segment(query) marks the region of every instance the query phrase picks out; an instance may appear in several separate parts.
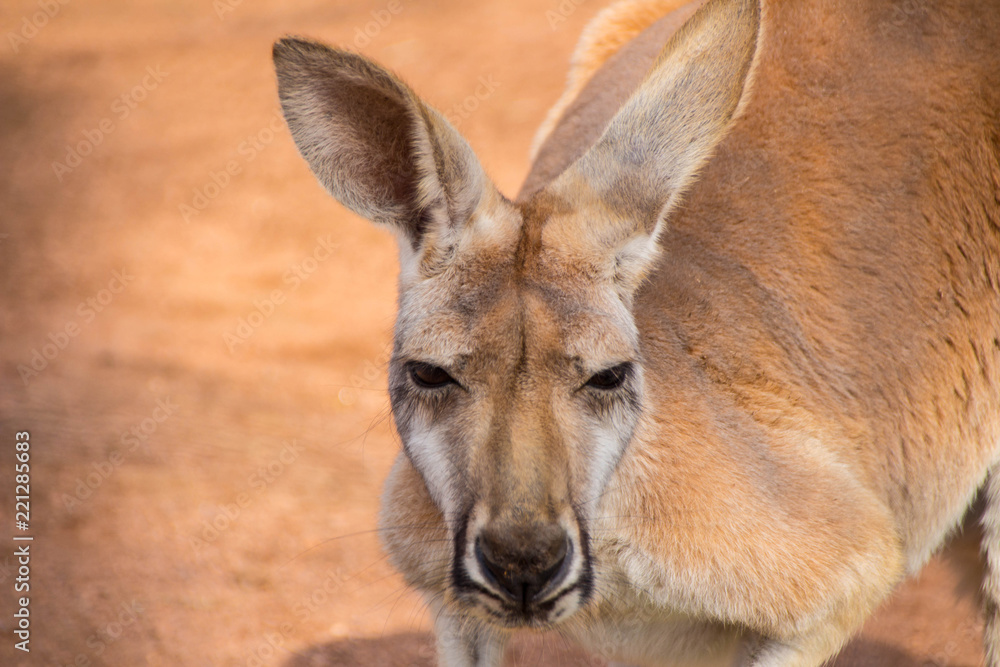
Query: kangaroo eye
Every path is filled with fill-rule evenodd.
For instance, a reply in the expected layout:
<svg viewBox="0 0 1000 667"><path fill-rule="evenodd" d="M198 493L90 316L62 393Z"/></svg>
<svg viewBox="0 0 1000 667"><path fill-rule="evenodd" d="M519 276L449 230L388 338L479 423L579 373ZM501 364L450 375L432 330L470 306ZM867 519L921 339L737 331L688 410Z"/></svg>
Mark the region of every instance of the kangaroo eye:
<svg viewBox="0 0 1000 667"><path fill-rule="evenodd" d="M631 364L626 362L603 370L595 374L587 381L586 386L602 390L612 390L621 387L628 376L631 368Z"/></svg>
<svg viewBox="0 0 1000 667"><path fill-rule="evenodd" d="M418 362L410 365L409 370L410 375L415 384L424 388L439 388L456 382L444 369L430 364Z"/></svg>

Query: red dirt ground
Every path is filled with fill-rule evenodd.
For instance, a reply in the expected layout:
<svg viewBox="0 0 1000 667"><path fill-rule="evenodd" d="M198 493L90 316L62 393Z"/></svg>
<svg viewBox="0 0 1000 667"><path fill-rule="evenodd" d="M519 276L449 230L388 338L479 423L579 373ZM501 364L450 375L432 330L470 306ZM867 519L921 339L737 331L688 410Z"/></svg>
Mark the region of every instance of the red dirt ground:
<svg viewBox="0 0 1000 667"><path fill-rule="evenodd" d="M7 0L0 16L0 350L0 437L3 441L2 534L12 534L14 432L30 431L32 473L31 654L13 650L13 548L0 551L0 665L432 665L428 613L386 563L374 532L380 485L399 446L387 417L384 369L394 311L395 251L393 239L342 209L316 185L279 120L269 44L291 32L351 45L394 68L436 107L452 113L504 193L515 194L526 172L531 134L560 92L573 42L602 3L517 0L494 2L389 0L257 2ZM975 530L904 588L839 661L840 665L975 665L980 663ZM511 657L511 665L598 665L553 639L525 638ZM549 23L562 6L565 21Z"/></svg>

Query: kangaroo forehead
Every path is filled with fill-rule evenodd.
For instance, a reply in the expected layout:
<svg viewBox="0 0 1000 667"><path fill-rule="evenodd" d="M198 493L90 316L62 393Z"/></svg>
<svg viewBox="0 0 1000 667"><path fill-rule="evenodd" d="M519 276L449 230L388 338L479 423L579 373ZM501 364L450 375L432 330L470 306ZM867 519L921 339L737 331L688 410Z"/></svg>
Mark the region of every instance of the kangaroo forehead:
<svg viewBox="0 0 1000 667"><path fill-rule="evenodd" d="M598 294L562 289L554 285L528 280L464 287L467 283L460 281L450 289L450 297L413 302L401 328L401 343L408 356L425 355L428 359L461 364L490 359L495 363L524 358L544 359L560 363L593 357L623 359L631 356L635 341L632 322L614 301Z"/></svg>

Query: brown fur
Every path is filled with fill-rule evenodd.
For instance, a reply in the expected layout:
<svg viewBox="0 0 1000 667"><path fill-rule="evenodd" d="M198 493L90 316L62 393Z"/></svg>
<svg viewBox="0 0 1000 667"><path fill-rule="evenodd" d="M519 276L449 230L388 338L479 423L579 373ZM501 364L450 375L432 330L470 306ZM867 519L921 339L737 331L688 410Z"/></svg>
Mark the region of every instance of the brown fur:
<svg viewBox="0 0 1000 667"><path fill-rule="evenodd" d="M425 591L437 617L442 665L496 665L512 628L556 624L598 653L647 664L821 665L906 575L916 572L962 517L1000 451L1000 7L966 0L928 7L880 2L777 1L764 3L762 21L750 0L712 0L672 38L637 91L618 111L604 110L575 138L555 130L543 148L521 204L507 202L483 177L472 153L442 119L381 69L355 86L396 91L390 110L362 116L310 93L369 66L348 55L293 41L275 47L283 101L296 142L322 181L341 200L389 225L401 238L402 277L390 391L404 449L387 483L383 519L387 549L410 583ZM563 565L582 586L550 613L538 601L516 613L486 578L479 593L465 579L481 577L472 551L483 534L502 544L504 576L529 577L550 563L562 533L578 551ZM1000 503L993 478L986 511L988 654L996 665ZM410 376L413 361L445 368L459 384L420 390ZM625 361L635 370L615 393L589 387L595 373ZM390 150L397 195L386 197L365 155L384 160ZM346 163L325 147L331 132L359 152ZM386 136L409 136L411 144L383 143Z"/></svg>

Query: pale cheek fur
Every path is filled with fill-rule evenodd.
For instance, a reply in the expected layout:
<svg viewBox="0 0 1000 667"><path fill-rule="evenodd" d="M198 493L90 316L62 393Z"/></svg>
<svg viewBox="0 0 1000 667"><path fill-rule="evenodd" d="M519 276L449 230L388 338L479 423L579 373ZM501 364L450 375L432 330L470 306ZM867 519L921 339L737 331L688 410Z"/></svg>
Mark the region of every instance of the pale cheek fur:
<svg viewBox="0 0 1000 667"><path fill-rule="evenodd" d="M453 467L447 455L446 443L440 429L435 427L427 417L418 417L411 425L410 435L407 440L407 449L414 465L423 477L434 501L447 517L453 517L457 511L458 506Z"/></svg>

